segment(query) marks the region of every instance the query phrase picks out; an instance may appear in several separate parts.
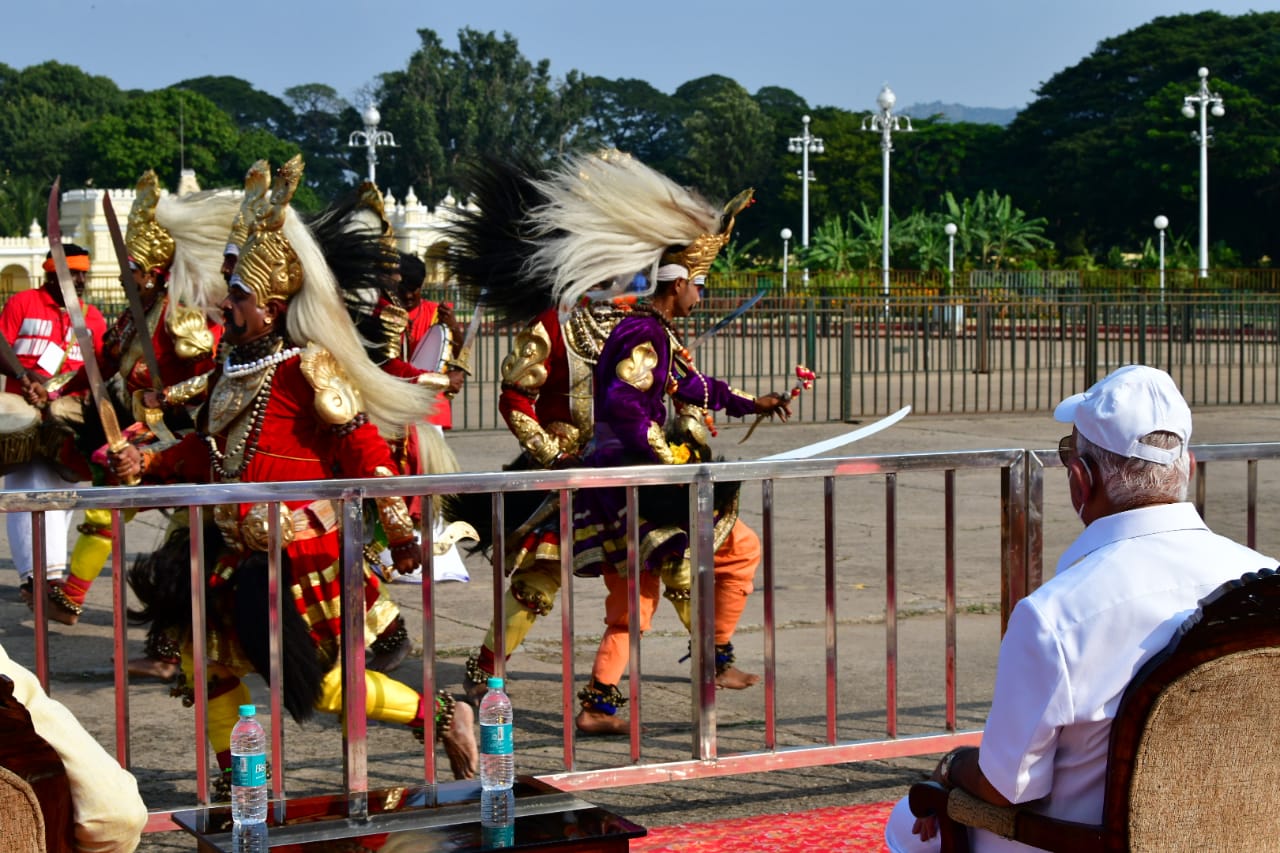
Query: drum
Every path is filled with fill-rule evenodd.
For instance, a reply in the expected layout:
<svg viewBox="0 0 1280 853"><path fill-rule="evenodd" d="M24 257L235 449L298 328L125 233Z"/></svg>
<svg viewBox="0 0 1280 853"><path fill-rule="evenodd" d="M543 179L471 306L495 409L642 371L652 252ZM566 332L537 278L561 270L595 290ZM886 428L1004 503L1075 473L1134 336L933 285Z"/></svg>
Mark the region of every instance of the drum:
<svg viewBox="0 0 1280 853"><path fill-rule="evenodd" d="M39 410L29 404L19 395L11 393L0 393L0 473L6 473L13 468L30 462L37 454L41 418Z"/></svg>
<svg viewBox="0 0 1280 853"><path fill-rule="evenodd" d="M441 322L431 326L416 347L410 359L411 364L421 370L436 373L446 373L446 363L452 354L452 335L448 326Z"/></svg>

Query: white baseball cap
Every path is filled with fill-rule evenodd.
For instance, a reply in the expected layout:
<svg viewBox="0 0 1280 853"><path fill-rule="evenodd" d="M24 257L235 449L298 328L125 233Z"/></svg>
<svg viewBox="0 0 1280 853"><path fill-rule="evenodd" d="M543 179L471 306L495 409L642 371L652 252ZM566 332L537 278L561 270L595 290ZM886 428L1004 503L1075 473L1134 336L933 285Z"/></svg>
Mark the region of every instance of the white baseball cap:
<svg viewBox="0 0 1280 853"><path fill-rule="evenodd" d="M1164 465L1171 464L1186 453L1192 430L1192 421L1189 407L1171 377L1165 371L1142 365L1129 365L1117 369L1084 392L1067 398L1057 405L1054 413L1055 421L1072 424L1091 443L1121 456L1136 458ZM1180 448L1166 449L1143 444L1140 439L1159 431L1173 433L1181 439Z"/></svg>

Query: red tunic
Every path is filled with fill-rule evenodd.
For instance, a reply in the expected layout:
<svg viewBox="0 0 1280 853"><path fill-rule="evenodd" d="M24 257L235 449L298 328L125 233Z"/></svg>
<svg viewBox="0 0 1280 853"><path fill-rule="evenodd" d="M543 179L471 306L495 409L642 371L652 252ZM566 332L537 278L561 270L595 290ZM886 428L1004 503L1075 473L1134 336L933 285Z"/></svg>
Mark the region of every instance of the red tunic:
<svg viewBox="0 0 1280 853"><path fill-rule="evenodd" d="M301 371L299 358L295 356L276 367L254 455L239 476L239 482L270 482L377 476L376 469L395 470L387 444L374 425L367 422L345 435L338 435L316 415L315 391ZM330 605L341 593L341 580L335 569L341 550L340 534L327 502L298 501L286 503L290 511L307 508L308 527L287 547L296 603L318 642L330 641L341 635L337 608ZM213 467L209 444L198 432L156 455L147 468L146 480L156 482L223 482ZM379 584L366 570L366 603L375 618ZM232 381L220 376L211 390L207 407L219 405L219 384ZM214 437L220 452L225 452L230 425ZM241 520L255 505L239 504L238 516ZM253 416L251 400L236 420ZM208 412L201 414L202 427L207 424Z"/></svg>

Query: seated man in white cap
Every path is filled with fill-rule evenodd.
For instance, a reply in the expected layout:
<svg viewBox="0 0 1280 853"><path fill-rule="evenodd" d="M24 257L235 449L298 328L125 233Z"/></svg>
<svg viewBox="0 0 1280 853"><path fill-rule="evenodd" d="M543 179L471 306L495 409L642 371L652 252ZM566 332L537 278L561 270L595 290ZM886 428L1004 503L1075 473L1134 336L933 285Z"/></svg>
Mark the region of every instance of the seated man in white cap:
<svg viewBox="0 0 1280 853"><path fill-rule="evenodd" d="M1014 607L1001 645L994 695L981 746L959 748L943 756L932 778L998 805L1039 801L1037 809L1059 819L1095 824L1101 821L1109 733L1122 693L1137 670L1164 646L1201 599L1225 582L1276 564L1275 560L1211 532L1186 497L1194 461L1188 447L1192 429L1191 411L1168 373L1133 364L1116 370L1083 393L1067 398L1055 409L1055 419L1074 426L1059 446L1073 506L1086 528L1058 561L1054 577ZM904 799L895 807L885 831L891 851L938 850L934 818L913 819ZM1029 849L1022 845L976 829L970 833L976 851Z"/></svg>

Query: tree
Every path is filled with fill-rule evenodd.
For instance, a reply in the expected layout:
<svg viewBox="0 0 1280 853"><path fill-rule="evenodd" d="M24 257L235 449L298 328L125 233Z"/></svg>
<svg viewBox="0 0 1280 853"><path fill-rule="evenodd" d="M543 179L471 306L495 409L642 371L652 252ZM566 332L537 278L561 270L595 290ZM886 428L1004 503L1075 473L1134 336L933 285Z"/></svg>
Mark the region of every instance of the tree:
<svg viewBox="0 0 1280 853"><path fill-rule="evenodd" d="M316 83L290 87L284 91L286 107L292 120L286 137L298 146L307 164L305 184L323 198L332 199L339 196L364 173L361 152L347 145L349 133L361 125L361 120L353 107L330 86Z"/></svg>
<svg viewBox="0 0 1280 853"><path fill-rule="evenodd" d="M74 186L83 182L85 176L79 149L80 138L87 126L102 115L121 109L126 96L108 78L89 75L75 67L55 62L48 62L17 71L4 65L0 79L0 172L34 176L47 187L57 175L63 175L63 186Z"/></svg>
<svg viewBox="0 0 1280 853"><path fill-rule="evenodd" d="M182 166L193 169L206 185L240 185L246 167L237 151L240 134L230 117L202 95L175 89L164 89L132 95L122 113L103 116L88 126L81 141L86 181L105 187L132 186L142 172L153 167L165 182L175 182Z"/></svg>
<svg viewBox="0 0 1280 853"><path fill-rule="evenodd" d="M200 94L226 112L241 130L262 129L278 136L291 135L294 116L289 107L279 98L256 88L246 80L237 77L224 75L191 78L178 83L174 87Z"/></svg>
<svg viewBox="0 0 1280 853"><path fill-rule="evenodd" d="M388 154L389 186L403 194L412 185L420 196L433 202L461 183L461 163L484 155L545 157L561 152L572 139L588 103L582 77L574 72L558 83L551 78L549 61L531 62L520 53L516 40L508 33L501 36L465 28L459 31L457 51L447 49L436 33L428 29L418 30L421 44L403 71L383 75L380 96L388 124L404 142Z"/></svg>
<svg viewBox="0 0 1280 853"><path fill-rule="evenodd" d="M1076 254L1101 254L1112 245L1134 245L1149 235L1151 217L1162 212L1175 221L1192 222L1196 217L1197 156L1188 134L1196 125L1179 115L1182 97L1195 91L1197 66L1211 56L1212 86L1227 98L1227 116L1215 120L1215 146L1211 156L1214 208L1223 218L1216 227L1251 258L1276 254L1280 238L1269 225L1280 211L1280 177L1275 141L1280 119L1280 13L1254 13L1232 17L1213 12L1159 18L1120 36L1102 41L1091 55L1054 76L1039 89L1038 98L1013 120L1001 149L1002 174L994 184L1024 201L1033 213L1048 217L1047 234Z"/></svg>
<svg viewBox="0 0 1280 853"><path fill-rule="evenodd" d="M768 175L771 161L772 123L743 87L729 79L713 75L683 84L675 93L676 100L684 104L687 112L683 124L688 146L676 178L696 187L710 198L727 200L745 188L754 186ZM756 231L745 217L740 225L747 235Z"/></svg>
<svg viewBox="0 0 1280 853"><path fill-rule="evenodd" d="M614 147L632 154L647 165L667 173L677 163L686 146L680 108L675 99L642 80L587 77L584 82L589 102L581 123L584 145L595 147Z"/></svg>

